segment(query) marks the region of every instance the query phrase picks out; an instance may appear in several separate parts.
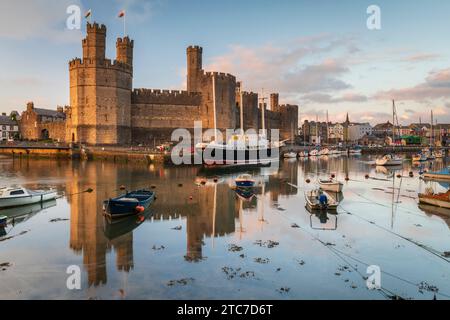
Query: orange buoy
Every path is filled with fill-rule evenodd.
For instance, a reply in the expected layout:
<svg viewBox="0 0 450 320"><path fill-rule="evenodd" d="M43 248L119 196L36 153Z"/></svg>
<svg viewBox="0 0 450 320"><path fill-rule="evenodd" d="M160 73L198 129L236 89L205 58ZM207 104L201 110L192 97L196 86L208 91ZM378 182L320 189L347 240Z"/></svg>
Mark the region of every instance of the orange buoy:
<svg viewBox="0 0 450 320"><path fill-rule="evenodd" d="M369 174L366 174L365 177L365 179L369 179L370 178Z"/></svg>
<svg viewBox="0 0 450 320"><path fill-rule="evenodd" d="M331 178L335 178L336 176L337 175L333 174L332 173Z"/></svg>
<svg viewBox="0 0 450 320"><path fill-rule="evenodd" d="M401 178L402 176L403 175L399 174L398 173L397 178Z"/></svg>
<svg viewBox="0 0 450 320"><path fill-rule="evenodd" d="M214 178L213 180L214 182L218 182L218 178Z"/></svg>
<svg viewBox="0 0 450 320"><path fill-rule="evenodd" d="M143 206L142 206L137 206L135 209L135 210L137 213L141 213L146 210L145 209Z"/></svg>
<svg viewBox="0 0 450 320"><path fill-rule="evenodd" d="M124 190L127 188L123 185L121 185L120 188L120 190Z"/></svg>
<svg viewBox="0 0 450 320"><path fill-rule="evenodd" d="M310 179L306 179L306 183L308 183L308 184L312 181Z"/></svg>

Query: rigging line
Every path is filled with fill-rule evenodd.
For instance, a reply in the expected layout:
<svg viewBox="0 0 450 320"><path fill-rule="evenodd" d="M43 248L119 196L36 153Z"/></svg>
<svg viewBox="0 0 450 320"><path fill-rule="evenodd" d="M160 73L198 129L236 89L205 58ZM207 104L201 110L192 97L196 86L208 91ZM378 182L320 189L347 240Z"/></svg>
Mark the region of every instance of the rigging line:
<svg viewBox="0 0 450 320"><path fill-rule="evenodd" d="M375 201L371 199L364 196L363 195L351 190L348 190L348 191L353 193L361 198L362 198L372 203L373 204L384 207L390 209L390 207L386 205ZM427 218L425 216L415 213L403 207L398 206L397 209L399 209L404 212L403 213L419 217L423 218Z"/></svg>
<svg viewBox="0 0 450 320"><path fill-rule="evenodd" d="M418 287L420 288L420 284L415 283L409 280L402 278L401 277L394 274L390 273L386 271L381 271L382 273L392 277L396 279L404 282L413 286ZM343 255L344 255L353 260L364 265L368 266L371 265L354 257L333 247L333 250L335 250ZM438 293L444 297L449 298L450 298L450 295L445 293ZM436 292L437 293L440 291Z"/></svg>
<svg viewBox="0 0 450 320"><path fill-rule="evenodd" d="M351 212L340 206L341 209L346 213L350 215L352 215L359 218L364 221L369 223L389 233L394 235L415 245L423 249L439 258L448 263L450 263L450 260L446 259L443 255L443 252L441 252L433 248L424 245L419 243L419 242L413 240L405 237L401 235L383 227L358 215Z"/></svg>
<svg viewBox="0 0 450 320"><path fill-rule="evenodd" d="M305 229L299 227L299 229L303 231L309 235L314 239L331 251L331 252L343 261L357 273L360 275L363 280L365 280L363 275L359 272L360 271L336 252L332 250L334 248L332 248L311 232L310 232ZM382 287L381 290L376 290L385 298L398 297L402 298L400 296L387 289ZM280 215L290 222L295 223L292 219L287 218L282 212ZM385 293L387 292L391 293L391 297Z"/></svg>

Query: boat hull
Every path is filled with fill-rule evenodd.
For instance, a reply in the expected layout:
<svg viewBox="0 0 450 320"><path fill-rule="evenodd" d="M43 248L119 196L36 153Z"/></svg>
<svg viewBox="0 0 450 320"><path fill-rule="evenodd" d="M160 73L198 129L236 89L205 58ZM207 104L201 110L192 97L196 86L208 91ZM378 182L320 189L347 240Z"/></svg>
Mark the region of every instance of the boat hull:
<svg viewBox="0 0 450 320"><path fill-rule="evenodd" d="M450 200L446 201L444 200L438 199L424 195L420 194L419 197L419 202L422 204L426 204L431 205L437 207L443 208L450 209Z"/></svg>
<svg viewBox="0 0 450 320"><path fill-rule="evenodd" d="M0 208L10 208L29 205L48 201L53 200L57 197L57 193L52 191L52 192L39 193L35 194L31 194L22 196L5 198L0 198Z"/></svg>
<svg viewBox="0 0 450 320"><path fill-rule="evenodd" d="M343 188L343 184L341 183L335 182L337 183L327 183L319 182L319 184L322 190L327 191L338 193L342 192Z"/></svg>
<svg viewBox="0 0 450 320"><path fill-rule="evenodd" d="M235 182L237 187L244 188L250 188L254 186L255 182L253 181L237 181Z"/></svg>
<svg viewBox="0 0 450 320"><path fill-rule="evenodd" d="M224 167L241 166L267 166L280 161L280 152L279 148L267 148L255 150L240 150L221 148L215 148L207 147L203 152L203 162L206 167L219 167L226 166Z"/></svg>
<svg viewBox="0 0 450 320"><path fill-rule="evenodd" d="M143 207L145 211L155 199L155 193L148 191L139 193L137 192L128 193L113 199L108 200L104 202L105 213L111 217L116 218L124 217L137 214L138 213L137 208L139 206Z"/></svg>

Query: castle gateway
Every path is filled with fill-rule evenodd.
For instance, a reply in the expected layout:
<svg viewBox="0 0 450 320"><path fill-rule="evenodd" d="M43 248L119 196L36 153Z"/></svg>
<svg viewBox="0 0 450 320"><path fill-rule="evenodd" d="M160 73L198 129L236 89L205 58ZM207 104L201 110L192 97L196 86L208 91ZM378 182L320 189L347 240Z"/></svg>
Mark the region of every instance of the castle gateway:
<svg viewBox="0 0 450 320"><path fill-rule="evenodd" d="M242 102L244 109L244 129L261 129L261 108L267 106L258 103L258 94L250 92L241 92L240 84L233 75L214 72L204 72L202 62L202 48L197 46L187 47L187 91L174 91L154 89L133 89L133 57L134 41L127 37L116 39L116 60L112 61L105 56L106 42L106 26L87 23L87 37L82 41L83 59L73 59L69 64L70 74L70 105L65 111L65 142L83 143L90 145L119 145L142 144L150 145L170 140L171 132L177 128L193 129L194 121L202 121L203 128L214 128L214 98L215 100L218 130L235 129L240 125L240 114L239 109ZM269 110L265 111L266 129L280 129L280 139L291 139L298 129L298 105L278 105L278 94L271 94ZM215 85L215 96L212 92Z"/></svg>

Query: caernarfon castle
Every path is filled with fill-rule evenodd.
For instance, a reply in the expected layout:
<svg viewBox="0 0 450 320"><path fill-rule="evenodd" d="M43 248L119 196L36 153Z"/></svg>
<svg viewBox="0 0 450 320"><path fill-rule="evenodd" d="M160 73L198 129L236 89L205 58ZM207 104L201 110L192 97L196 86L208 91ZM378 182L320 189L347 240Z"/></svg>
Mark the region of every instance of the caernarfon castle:
<svg viewBox="0 0 450 320"><path fill-rule="evenodd" d="M127 37L116 39L116 60L107 59L105 55L106 47L106 26L87 23L87 37L82 40L83 56L70 61L70 105L56 111L34 108L33 103L28 103L27 110L22 113L21 122L22 138L32 140L53 139L68 143L72 142L93 145L120 145L141 144L152 145L159 142L170 141L171 132L177 128L193 129L195 121L202 121L203 129L214 128L214 98L215 102L217 129L237 129L240 125L240 106L243 106L244 129L254 129L258 130L262 128L262 107L265 111L265 129L280 129L280 139L291 139L298 128L298 105L279 105L278 94L271 94L269 106L264 103L259 103L258 94L251 92L241 92L241 85L233 75L215 72L204 72L202 61L202 48L198 46L187 47L187 91L181 91L133 88L133 59L134 41Z"/></svg>

